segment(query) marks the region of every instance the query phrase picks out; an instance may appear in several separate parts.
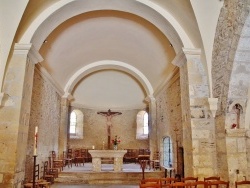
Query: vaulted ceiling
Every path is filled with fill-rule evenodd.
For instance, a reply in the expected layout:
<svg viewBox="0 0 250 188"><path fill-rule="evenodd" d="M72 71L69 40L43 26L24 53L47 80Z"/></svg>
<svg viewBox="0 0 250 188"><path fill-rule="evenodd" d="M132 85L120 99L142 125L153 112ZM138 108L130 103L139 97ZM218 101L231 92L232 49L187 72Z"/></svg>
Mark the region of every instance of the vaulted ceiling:
<svg viewBox="0 0 250 188"><path fill-rule="evenodd" d="M195 16L190 1L162 0L118 0L84 0L80 1L70 0L66 1L50 0L31 0L28 4L21 22L22 28L19 28L18 41L25 41L29 36L32 43L42 56L43 60L37 65L39 69L45 72L53 83L63 95L73 95L72 105L79 105L86 108L109 109L137 109L144 108L146 104L144 100L147 96L156 94L161 88L172 76L178 72L178 68L171 63L183 46L203 49L203 45ZM33 27L35 28L33 34L29 34Z"/></svg>

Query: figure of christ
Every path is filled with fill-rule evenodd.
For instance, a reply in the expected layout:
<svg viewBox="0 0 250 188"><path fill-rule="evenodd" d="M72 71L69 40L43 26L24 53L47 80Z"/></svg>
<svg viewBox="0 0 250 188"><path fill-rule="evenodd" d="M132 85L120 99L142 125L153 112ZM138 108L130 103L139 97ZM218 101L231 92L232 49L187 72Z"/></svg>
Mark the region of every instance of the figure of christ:
<svg viewBox="0 0 250 188"><path fill-rule="evenodd" d="M111 121L112 117L117 116L115 115L120 115L123 113L119 112L111 112L110 108L107 112L98 112L96 113L106 117L107 120L106 125L107 123L107 127L108 143L108 149L112 149L110 148L111 138L111 131L112 123Z"/></svg>

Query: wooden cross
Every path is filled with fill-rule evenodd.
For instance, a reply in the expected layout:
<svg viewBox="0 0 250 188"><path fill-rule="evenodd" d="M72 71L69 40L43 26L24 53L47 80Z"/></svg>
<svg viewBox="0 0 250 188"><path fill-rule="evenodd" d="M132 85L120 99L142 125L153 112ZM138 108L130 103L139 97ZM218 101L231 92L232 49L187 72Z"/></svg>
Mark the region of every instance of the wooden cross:
<svg viewBox="0 0 250 188"><path fill-rule="evenodd" d="M97 114L104 116L107 118L107 123L106 121L107 127L107 133L108 137L107 139L108 145L108 149L111 149L110 145L111 141L111 129L112 123L111 121L112 117L117 116L115 115L120 115L123 113L119 112L111 112L110 108L107 112L97 112Z"/></svg>

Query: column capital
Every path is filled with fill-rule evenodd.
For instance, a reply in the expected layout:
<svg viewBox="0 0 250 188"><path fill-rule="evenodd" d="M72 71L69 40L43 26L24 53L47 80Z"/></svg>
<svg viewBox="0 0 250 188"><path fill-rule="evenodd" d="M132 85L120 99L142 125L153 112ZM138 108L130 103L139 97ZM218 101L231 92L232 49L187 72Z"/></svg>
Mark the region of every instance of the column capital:
<svg viewBox="0 0 250 188"><path fill-rule="evenodd" d="M28 55L28 56L33 64L37 64L38 62L42 62L43 60L42 56L40 54L34 47L31 43L27 44L16 43L14 47L14 54L19 55Z"/></svg>
<svg viewBox="0 0 250 188"><path fill-rule="evenodd" d="M213 117L215 117L217 109L218 109L217 102L218 104L218 98L208 98L208 101L210 109L212 113Z"/></svg>
<svg viewBox="0 0 250 188"><path fill-rule="evenodd" d="M156 101L155 97L153 95L149 95L143 100L147 102L147 103L151 103Z"/></svg>
<svg viewBox="0 0 250 188"><path fill-rule="evenodd" d="M200 56L201 54L201 49L197 48L182 48L183 53L185 54L186 58L188 58L188 56Z"/></svg>
<svg viewBox="0 0 250 188"><path fill-rule="evenodd" d="M61 97L64 99L67 99L69 101L73 100L75 98L69 93L63 93L65 94Z"/></svg>
<svg viewBox="0 0 250 188"><path fill-rule="evenodd" d="M199 56L201 55L201 51L200 49L192 48L182 48L182 51L179 52L174 59L173 58L172 64L176 66L181 67L188 61L186 60L192 56Z"/></svg>

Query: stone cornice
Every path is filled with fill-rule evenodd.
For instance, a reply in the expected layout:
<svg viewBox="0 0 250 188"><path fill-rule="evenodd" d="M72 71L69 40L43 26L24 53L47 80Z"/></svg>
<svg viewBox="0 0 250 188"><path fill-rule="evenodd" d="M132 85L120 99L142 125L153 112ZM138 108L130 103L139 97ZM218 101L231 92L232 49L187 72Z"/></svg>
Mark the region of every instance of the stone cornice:
<svg viewBox="0 0 250 188"><path fill-rule="evenodd" d="M154 96L152 95L148 95L144 100L145 102L150 103L157 101L156 100Z"/></svg>
<svg viewBox="0 0 250 188"><path fill-rule="evenodd" d="M178 53L175 57L171 63L176 66L181 67L187 62L185 55L183 52L184 51L182 51Z"/></svg>
<svg viewBox="0 0 250 188"><path fill-rule="evenodd" d="M42 56L39 53L34 47L32 44L24 44L16 43L14 49L14 54L19 55L28 55L28 56L30 59L32 63L37 64L38 62L42 62L43 60Z"/></svg>
<svg viewBox="0 0 250 188"><path fill-rule="evenodd" d="M188 55L195 56L193 55L197 56L200 56L201 54L201 49L193 48L182 48L183 52L187 58Z"/></svg>
<svg viewBox="0 0 250 188"><path fill-rule="evenodd" d="M218 109L217 102L218 104L218 98L208 98L208 101L210 109L212 113L213 117L215 117L217 109Z"/></svg>

